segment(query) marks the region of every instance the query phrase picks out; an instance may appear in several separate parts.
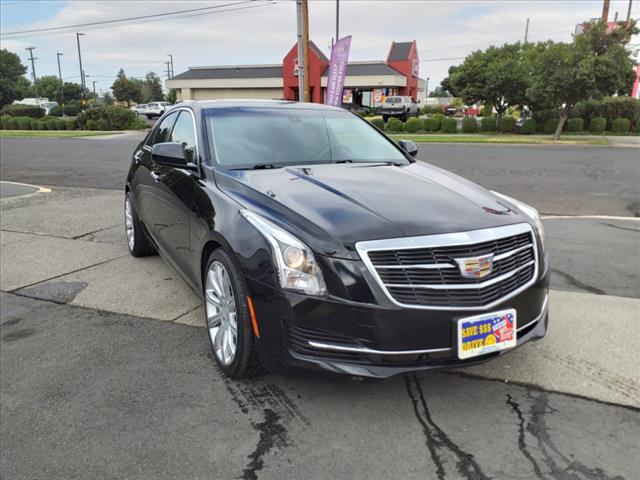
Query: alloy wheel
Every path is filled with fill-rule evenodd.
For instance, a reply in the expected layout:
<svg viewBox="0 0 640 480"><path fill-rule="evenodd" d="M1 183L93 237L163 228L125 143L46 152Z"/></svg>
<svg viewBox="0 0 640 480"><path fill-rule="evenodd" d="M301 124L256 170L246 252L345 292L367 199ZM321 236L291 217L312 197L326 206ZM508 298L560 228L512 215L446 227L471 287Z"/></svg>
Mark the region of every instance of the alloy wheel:
<svg viewBox="0 0 640 480"><path fill-rule="evenodd" d="M134 244L135 240L134 235L134 226L133 217L130 199L127 197L125 201L125 221L126 235L129 249L132 250L134 249Z"/></svg>
<svg viewBox="0 0 640 480"><path fill-rule="evenodd" d="M220 261L215 261L210 264L206 279L205 297L207 326L215 354L219 361L224 365L230 365L234 360L236 356L238 337L236 304L230 277L224 265Z"/></svg>

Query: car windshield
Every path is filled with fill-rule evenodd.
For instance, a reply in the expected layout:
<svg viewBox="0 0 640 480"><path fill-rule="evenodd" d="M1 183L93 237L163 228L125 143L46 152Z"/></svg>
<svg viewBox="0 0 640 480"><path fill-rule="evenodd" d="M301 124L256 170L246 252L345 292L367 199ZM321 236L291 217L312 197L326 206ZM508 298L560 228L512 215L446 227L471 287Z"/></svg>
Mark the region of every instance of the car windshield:
<svg viewBox="0 0 640 480"><path fill-rule="evenodd" d="M398 97L396 96L394 97L389 97L385 99L385 103L392 104L401 103L402 101L402 97Z"/></svg>
<svg viewBox="0 0 640 480"><path fill-rule="evenodd" d="M218 164L230 168L249 168L261 165L276 167L290 165L347 162L377 162L408 163L406 157L383 136L367 122L348 112L297 108L265 108L237 107L205 110L206 121Z"/></svg>

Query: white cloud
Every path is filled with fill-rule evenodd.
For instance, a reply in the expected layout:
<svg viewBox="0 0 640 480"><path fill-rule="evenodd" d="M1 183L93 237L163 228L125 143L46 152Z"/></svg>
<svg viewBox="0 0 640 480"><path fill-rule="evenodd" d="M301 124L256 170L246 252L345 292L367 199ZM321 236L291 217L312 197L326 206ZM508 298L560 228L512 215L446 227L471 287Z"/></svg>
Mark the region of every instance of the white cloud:
<svg viewBox="0 0 640 480"><path fill-rule="evenodd" d="M385 60L391 41L417 40L421 60L464 56L472 51L490 45L523 39L526 18L530 17L529 40L543 40L549 38L568 41L575 25L583 20L600 15L602 1L496 1L492 2L472 1L343 1L341 5L340 35L353 34L351 59L356 60ZM237 64L279 63L296 41L295 1L282 0L273 5L224 13L98 29L84 28L86 35L81 38L84 68L87 75L114 75L121 66L129 75L141 76L151 69L162 74L168 53L173 53L176 73L183 71L189 66ZM70 3L47 21L35 23L24 28L43 28L209 6L233 1L219 2L84 1ZM34 45L39 58L36 68L39 75L58 73L55 52L63 52L63 76L79 76L75 33L66 33L2 41L2 47L18 52L26 60L24 47ZM311 0L310 5L310 34L316 44L328 54L330 40L335 34L335 1ZM448 67L458 61L422 61L421 76L430 78L431 89L446 75ZM610 16L617 10L622 16L626 15L626 0L612 1ZM112 82L111 78L93 77L98 80L98 88L107 89ZM29 3L22 8L34 8Z"/></svg>

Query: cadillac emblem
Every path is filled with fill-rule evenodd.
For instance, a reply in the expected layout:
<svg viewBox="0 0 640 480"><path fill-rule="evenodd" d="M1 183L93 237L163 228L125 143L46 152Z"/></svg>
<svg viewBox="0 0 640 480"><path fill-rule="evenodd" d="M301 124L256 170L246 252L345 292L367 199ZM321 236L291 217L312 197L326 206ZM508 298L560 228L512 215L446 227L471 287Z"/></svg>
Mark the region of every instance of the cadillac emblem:
<svg viewBox="0 0 640 480"><path fill-rule="evenodd" d="M469 279L480 279L492 273L493 267L493 260L494 254L489 254L477 257L459 258L455 259L460 271L461 277Z"/></svg>

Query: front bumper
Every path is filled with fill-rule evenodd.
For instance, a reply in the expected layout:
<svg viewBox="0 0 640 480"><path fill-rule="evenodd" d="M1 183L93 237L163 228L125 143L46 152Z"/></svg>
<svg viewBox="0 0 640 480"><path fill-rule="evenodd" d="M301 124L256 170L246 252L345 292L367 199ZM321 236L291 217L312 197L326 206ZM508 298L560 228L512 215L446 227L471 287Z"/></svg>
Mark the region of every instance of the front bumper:
<svg viewBox="0 0 640 480"><path fill-rule="evenodd" d="M353 302L338 298L317 298L274 289L247 278L253 300L261 335L256 345L261 359L272 371L285 367L320 369L352 375L383 378L411 371L468 366L483 362L512 350L507 350L465 360L458 359L456 332L456 322L458 318L475 315L482 312L465 310L446 311L440 310L426 310ZM486 312L515 308L518 316L517 332L517 346L545 336L548 322L548 269L544 276L526 290L496 306Z"/></svg>

